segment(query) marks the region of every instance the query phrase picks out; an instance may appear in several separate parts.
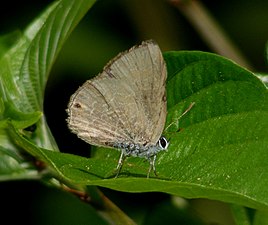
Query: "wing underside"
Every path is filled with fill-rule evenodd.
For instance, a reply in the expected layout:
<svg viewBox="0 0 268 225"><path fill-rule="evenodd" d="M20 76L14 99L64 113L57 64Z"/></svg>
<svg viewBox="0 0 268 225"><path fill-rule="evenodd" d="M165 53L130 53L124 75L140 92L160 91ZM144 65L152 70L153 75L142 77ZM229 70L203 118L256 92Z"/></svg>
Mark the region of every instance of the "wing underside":
<svg viewBox="0 0 268 225"><path fill-rule="evenodd" d="M152 41L147 41L138 46L134 47L128 51L120 54L107 64L103 72L91 80L84 83L71 98L68 107L68 124L71 131L75 133L82 139L91 144L101 146L112 146L116 143L122 143L126 142L144 145L154 145L160 137L165 124L166 114L166 103L165 92L166 70L165 63L158 45Z"/></svg>

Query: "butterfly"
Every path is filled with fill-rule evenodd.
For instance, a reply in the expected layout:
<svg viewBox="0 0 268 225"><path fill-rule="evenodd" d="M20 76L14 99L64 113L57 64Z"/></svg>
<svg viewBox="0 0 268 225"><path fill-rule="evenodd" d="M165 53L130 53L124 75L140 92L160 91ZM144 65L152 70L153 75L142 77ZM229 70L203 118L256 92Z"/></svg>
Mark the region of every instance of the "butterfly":
<svg viewBox="0 0 268 225"><path fill-rule="evenodd" d="M156 42L152 40L148 40L118 55L107 64L101 73L94 78L87 81L72 95L69 102L67 111L68 115L67 122L70 130L83 140L92 145L118 149L121 153L116 170L117 170L116 177L119 175L125 159L130 156L144 158L148 160L150 165L147 175L148 178L152 170L156 173L155 163L157 154L161 151L167 150L169 143L165 137L161 136L165 125L167 112L166 92L165 88L167 75L166 65L159 47Z"/></svg>

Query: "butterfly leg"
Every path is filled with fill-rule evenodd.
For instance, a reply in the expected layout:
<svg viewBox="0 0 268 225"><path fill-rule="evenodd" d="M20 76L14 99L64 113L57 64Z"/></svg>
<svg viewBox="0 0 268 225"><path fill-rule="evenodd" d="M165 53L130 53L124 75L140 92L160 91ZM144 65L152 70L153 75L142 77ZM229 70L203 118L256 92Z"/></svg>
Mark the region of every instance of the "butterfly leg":
<svg viewBox="0 0 268 225"><path fill-rule="evenodd" d="M115 178L117 178L122 168L123 164L124 161L126 157L125 152L122 148L121 154L119 159L118 164L116 168L116 172L117 170Z"/></svg>
<svg viewBox="0 0 268 225"><path fill-rule="evenodd" d="M149 178L152 168L154 173L156 177L157 175L155 165L156 155L155 155L149 158L149 160L150 166L147 174L147 178Z"/></svg>

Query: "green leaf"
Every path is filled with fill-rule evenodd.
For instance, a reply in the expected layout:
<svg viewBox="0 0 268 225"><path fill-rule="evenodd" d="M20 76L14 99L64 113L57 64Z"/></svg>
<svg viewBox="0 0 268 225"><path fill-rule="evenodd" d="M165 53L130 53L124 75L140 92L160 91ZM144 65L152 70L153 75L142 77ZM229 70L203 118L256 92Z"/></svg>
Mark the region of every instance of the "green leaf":
<svg viewBox="0 0 268 225"><path fill-rule="evenodd" d="M9 103L6 103L4 114L2 115L4 119L0 120L0 128L4 129L7 125L5 124L9 121L12 121L15 126L15 127L23 129L28 127L38 122L42 115L42 113L37 111L32 113L25 113L18 111L15 110L12 105L9 105Z"/></svg>
<svg viewBox="0 0 268 225"><path fill-rule="evenodd" d="M22 34L18 31L15 31L8 34L2 35L0 37L0 58L17 42L21 35Z"/></svg>
<svg viewBox="0 0 268 225"><path fill-rule="evenodd" d="M31 142L32 142L38 150L37 146L56 151L59 149L49 129L44 116L42 115L45 86L52 66L63 44L72 31L95 1L93 0L61 0L52 4L32 23L27 28L23 33L16 33L16 39L11 35L4 38L0 39L0 119L0 132L2 163L2 168L0 165L0 171L10 171L10 179L14 179L12 173L16 172L17 168L11 166L16 164L21 166L23 172L27 163L27 158L23 161L20 154L21 150L14 143L18 142L15 136L9 138L7 130L7 124L10 123L18 129L23 129L28 127L24 133ZM8 151L17 157L12 157L8 154ZM2 180L8 179L8 172Z"/></svg>
<svg viewBox="0 0 268 225"><path fill-rule="evenodd" d="M41 158L51 166L62 180L81 185L96 185L122 191L135 192L159 191L177 195L188 198L206 198L224 201L260 209L268 209L268 192L267 187L268 177L267 162L268 158L267 145L268 121L268 99L267 90L261 81L250 72L219 56L198 52L171 52L165 54L169 76L167 86L168 108L167 126L177 120L191 102L195 102L194 107L177 123L172 124L165 132L166 136L170 139L170 146L167 152L159 153L156 165L158 176L145 179L149 164L142 159L134 158L129 158L125 163L119 178L114 179L115 171L120 154L117 150L98 148L96 157L88 159L81 157L49 151L43 149L35 150ZM26 147L25 140L19 133L15 132L22 146L27 149L32 147Z"/></svg>
<svg viewBox="0 0 268 225"><path fill-rule="evenodd" d="M268 86L268 75L266 74L265 74L261 73L263 74L259 73L255 75L266 85L267 88Z"/></svg>
<svg viewBox="0 0 268 225"><path fill-rule="evenodd" d="M78 23L95 1L93 0L81 0L77 1L71 0L63 0L61 1L57 1L53 4L25 30L18 42L3 56L0 62L1 66L0 74L1 72L2 95L4 99L13 102L16 107L21 111L26 112L32 112L38 110L42 110L43 104L45 86L52 66L64 42Z"/></svg>
<svg viewBox="0 0 268 225"><path fill-rule="evenodd" d="M33 106L34 97L35 99L42 89L37 91L33 91L33 87L38 84L31 82L31 78L30 74L27 74L24 67L25 63L29 60L29 56L30 57L34 58L33 52L31 56L30 52L31 47L35 41L36 36L41 33L42 24L46 23L46 19L49 17L52 10L55 4L54 4L29 26L25 32L21 34L20 38L14 44L3 56L0 61L0 71L1 87L0 91L3 101L14 105L13 107L20 111L27 113L32 112L37 110L41 110L41 107L36 107L34 111ZM35 71L36 72L32 77L40 77L43 75ZM31 96L27 97L26 92L30 92ZM28 83L28 85L24 87L24 83ZM32 67L27 69L33 69Z"/></svg>
<svg viewBox="0 0 268 225"><path fill-rule="evenodd" d="M40 149L42 159L54 168L59 177L69 182L84 185L96 185L122 191L133 192L146 192L159 191L177 195L188 198L206 198L224 201L259 209L268 209L268 192L267 188L268 178L267 166L268 154L267 148L268 118L268 99L267 90L262 82L253 74L230 61L216 55L199 52L170 52L165 54L165 59L167 63L168 73L167 91L168 109L167 126L178 119L191 102L195 102L193 108L177 123L172 124L164 133L170 140L170 146L167 152L160 153L156 162L157 177L153 176L148 180L146 176L149 164L142 159L136 158L129 158L125 163L119 177L114 180L115 170L120 154L117 150L98 148L96 157L88 159L81 157ZM26 140L16 131L17 138L23 144Z"/></svg>
<svg viewBox="0 0 268 225"><path fill-rule="evenodd" d="M14 180L25 179L40 179L40 175L39 175L37 170L31 165L31 163L25 161L20 155L5 148L1 146L0 147L0 159L1 157L0 166L0 181Z"/></svg>
<svg viewBox="0 0 268 225"><path fill-rule="evenodd" d="M268 212L263 210L260 210L256 212L254 217L254 221L253 225L268 225Z"/></svg>
<svg viewBox="0 0 268 225"><path fill-rule="evenodd" d="M54 3L38 18L28 27L16 44L4 54L0 61L0 80L1 108L3 108L7 102L19 111L26 113L32 113L38 111L42 111L43 107L44 92L49 73L55 59L64 42L68 37L71 32L95 1L93 0L81 0L77 1L63 0ZM37 125L39 133L37 135L39 138L37 144L47 148L56 150L57 146L43 117Z"/></svg>

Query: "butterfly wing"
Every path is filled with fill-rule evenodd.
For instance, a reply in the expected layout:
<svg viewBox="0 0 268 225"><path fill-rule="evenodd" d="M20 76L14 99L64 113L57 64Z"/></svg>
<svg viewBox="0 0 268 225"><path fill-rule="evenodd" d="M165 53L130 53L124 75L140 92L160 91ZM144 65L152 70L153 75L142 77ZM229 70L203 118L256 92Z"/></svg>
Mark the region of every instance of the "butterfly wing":
<svg viewBox="0 0 268 225"><path fill-rule="evenodd" d="M157 44L152 41L146 41L139 46L135 46L128 51L120 54L107 64L103 72L96 77L84 83L84 85L77 90L70 100L67 111L69 115L67 120L69 128L83 140L91 144L99 146L108 146L112 147L118 143L124 143L128 142L145 145L154 145L158 140L164 128L166 116L166 102L165 93L166 67L160 50Z"/></svg>

